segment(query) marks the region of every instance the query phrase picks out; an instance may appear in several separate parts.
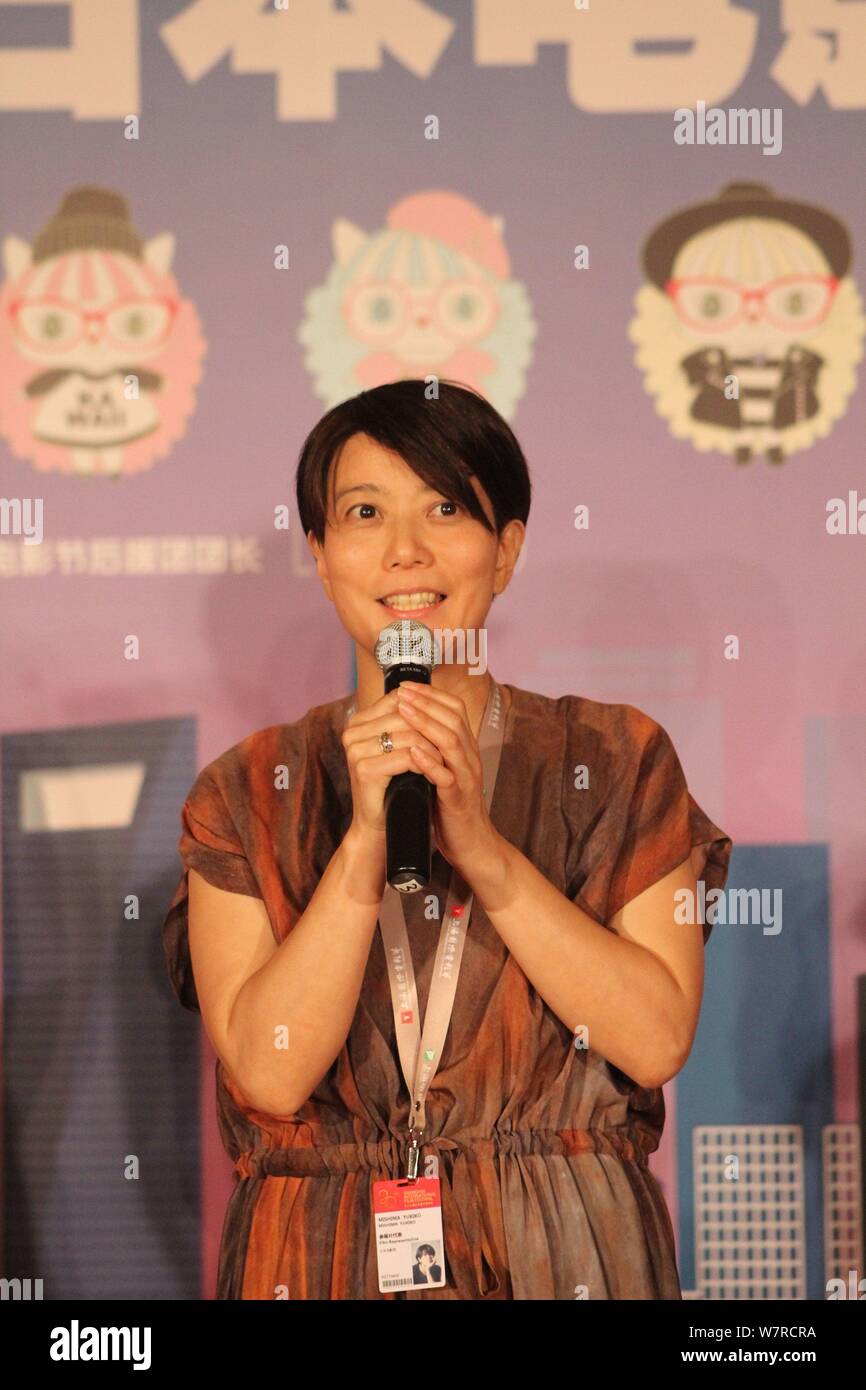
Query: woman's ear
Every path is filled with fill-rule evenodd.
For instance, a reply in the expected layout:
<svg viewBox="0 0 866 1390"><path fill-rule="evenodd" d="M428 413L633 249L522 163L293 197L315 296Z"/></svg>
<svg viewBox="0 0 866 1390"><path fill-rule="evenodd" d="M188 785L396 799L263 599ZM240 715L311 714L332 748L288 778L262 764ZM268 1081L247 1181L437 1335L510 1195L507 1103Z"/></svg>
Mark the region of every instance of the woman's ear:
<svg viewBox="0 0 866 1390"><path fill-rule="evenodd" d="M307 542L315 560L318 576L322 583L328 599L333 602L333 595L327 572L327 566L323 549L316 537L314 531L310 530L307 534Z"/></svg>
<svg viewBox="0 0 866 1390"><path fill-rule="evenodd" d="M525 539L526 527L519 519L513 519L504 527L499 539L499 548L495 573L498 586L498 593L504 592L510 582Z"/></svg>

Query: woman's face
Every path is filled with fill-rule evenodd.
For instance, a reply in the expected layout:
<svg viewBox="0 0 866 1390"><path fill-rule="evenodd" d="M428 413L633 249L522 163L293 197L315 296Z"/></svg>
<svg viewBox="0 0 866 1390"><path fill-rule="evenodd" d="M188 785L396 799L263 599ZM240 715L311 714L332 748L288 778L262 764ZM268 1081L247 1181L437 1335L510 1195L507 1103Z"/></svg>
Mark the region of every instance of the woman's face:
<svg viewBox="0 0 866 1390"><path fill-rule="evenodd" d="M520 521L509 522L499 538L468 513L464 505L430 489L405 461L360 433L346 442L332 471L329 519L322 548L311 534L310 542L327 595L335 605L343 626L362 648L372 654L382 628L404 617L416 617L431 628L483 628L493 597L507 586L526 530ZM492 504L475 477L471 482L486 515L494 521ZM383 604L402 590L413 596L406 609Z"/></svg>
<svg viewBox="0 0 866 1390"><path fill-rule="evenodd" d="M420 1256L419 1263L422 1272L427 1273L432 1265L433 1263L433 1257L425 1253Z"/></svg>

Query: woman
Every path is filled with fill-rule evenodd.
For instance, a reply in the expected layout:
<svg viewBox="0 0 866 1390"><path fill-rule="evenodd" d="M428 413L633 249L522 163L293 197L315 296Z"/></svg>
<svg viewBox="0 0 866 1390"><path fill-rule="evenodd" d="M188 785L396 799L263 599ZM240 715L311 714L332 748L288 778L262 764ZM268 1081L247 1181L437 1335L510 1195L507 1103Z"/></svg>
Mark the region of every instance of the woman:
<svg viewBox="0 0 866 1390"><path fill-rule="evenodd" d="M297 471L298 511L324 587L356 649L357 691L313 708L298 721L253 732L202 770L184 806L179 847L185 870L163 927L170 977L181 1003L200 1012L217 1055L218 1121L237 1176L222 1232L218 1298L680 1299L670 1215L647 1162L664 1126L663 1086L688 1057L699 1013L707 925L674 922L675 892L724 886L732 842L694 803L666 730L633 706L537 694L471 671L468 658L436 665L430 688L387 694L373 653L382 627L414 613L434 631L483 629L492 601L508 587L523 541L531 496L527 463L509 426L480 395L445 381L430 401L422 381L405 380L364 392L329 411L305 440ZM405 912L418 1012L396 1007L385 944L385 790L392 775L420 771L435 786L433 877L423 892L396 895ZM421 1158L417 1177L439 1177L445 1282L439 1288L382 1290L372 1184L406 1177L413 1146ZM463 907L469 915L450 1020L423 1104L422 1136L412 1132L401 1029L424 1021L441 932ZM483 786L481 741L493 725L494 710L502 737L495 788Z"/></svg>
<svg viewBox="0 0 866 1390"><path fill-rule="evenodd" d="M434 1247L428 1244L423 1244L416 1250L416 1263L413 1269L413 1283L418 1284L425 1284L437 1281L441 1276L441 1269L435 1262L436 1253Z"/></svg>

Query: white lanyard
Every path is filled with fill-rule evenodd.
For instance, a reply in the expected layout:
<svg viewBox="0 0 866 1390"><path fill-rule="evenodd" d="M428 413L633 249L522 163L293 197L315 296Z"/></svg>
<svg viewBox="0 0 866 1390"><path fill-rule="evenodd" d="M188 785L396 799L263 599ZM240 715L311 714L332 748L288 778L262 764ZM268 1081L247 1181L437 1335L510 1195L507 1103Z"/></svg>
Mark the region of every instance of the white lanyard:
<svg viewBox="0 0 866 1390"><path fill-rule="evenodd" d="M399 1056L411 1100L409 1126L410 1145L406 1175L408 1181L417 1178L420 1139L425 1127L425 1097L439 1064L452 1013L460 966L474 895L456 870L452 871L422 1032L420 1026L415 976L406 924L403 895L386 884L379 916L387 963ZM499 765L504 733L502 695L493 678L479 738L485 803L489 815Z"/></svg>

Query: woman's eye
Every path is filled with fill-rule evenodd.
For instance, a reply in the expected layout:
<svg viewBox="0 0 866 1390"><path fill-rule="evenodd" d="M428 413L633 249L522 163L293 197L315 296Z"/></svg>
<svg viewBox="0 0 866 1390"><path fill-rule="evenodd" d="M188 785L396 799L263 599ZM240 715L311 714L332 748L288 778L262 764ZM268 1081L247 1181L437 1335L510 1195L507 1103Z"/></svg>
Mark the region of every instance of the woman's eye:
<svg viewBox="0 0 866 1390"><path fill-rule="evenodd" d="M360 510L365 509L371 512L376 512L375 504L361 503L351 506L346 513L347 517L357 512L360 520L369 519L367 516L360 516ZM457 510L452 511L447 514L448 519L456 515L462 509L461 504L451 500L447 500L434 505L438 507L452 508Z"/></svg>

